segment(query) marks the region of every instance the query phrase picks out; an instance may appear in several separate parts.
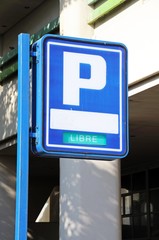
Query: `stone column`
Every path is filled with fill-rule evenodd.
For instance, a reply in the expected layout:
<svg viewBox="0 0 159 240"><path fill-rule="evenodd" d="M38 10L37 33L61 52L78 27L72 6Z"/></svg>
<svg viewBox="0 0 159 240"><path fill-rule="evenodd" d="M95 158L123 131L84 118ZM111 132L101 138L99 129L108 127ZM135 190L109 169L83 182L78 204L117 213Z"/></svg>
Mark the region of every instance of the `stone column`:
<svg viewBox="0 0 159 240"><path fill-rule="evenodd" d="M79 159L69 159L61 158L60 161L60 240L121 240L120 195L120 164L118 160L110 161L89 160ZM93 38L93 28L87 24L88 13L92 10L87 4L87 1L83 0L60 0L60 35L88 38Z"/></svg>

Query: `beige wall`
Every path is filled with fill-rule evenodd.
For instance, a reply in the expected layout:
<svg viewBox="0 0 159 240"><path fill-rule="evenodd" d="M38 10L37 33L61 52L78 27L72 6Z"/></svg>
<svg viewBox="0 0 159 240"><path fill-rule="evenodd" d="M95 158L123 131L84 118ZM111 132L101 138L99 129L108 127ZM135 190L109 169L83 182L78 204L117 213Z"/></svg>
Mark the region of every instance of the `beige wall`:
<svg viewBox="0 0 159 240"><path fill-rule="evenodd" d="M158 71L159 69L158 65L159 47L159 34L158 30L159 14L159 0L139 0L137 1L126 2L120 10L115 11L111 16L111 14L95 24L95 38L104 40L109 41L122 42L127 46L128 50L129 61L128 68L129 83L131 83L142 79Z"/></svg>
<svg viewBox="0 0 159 240"><path fill-rule="evenodd" d="M0 111L1 115L0 120L0 140L3 140L7 138L16 134L17 124L17 81L15 78L14 80L6 81L3 86L0 86Z"/></svg>

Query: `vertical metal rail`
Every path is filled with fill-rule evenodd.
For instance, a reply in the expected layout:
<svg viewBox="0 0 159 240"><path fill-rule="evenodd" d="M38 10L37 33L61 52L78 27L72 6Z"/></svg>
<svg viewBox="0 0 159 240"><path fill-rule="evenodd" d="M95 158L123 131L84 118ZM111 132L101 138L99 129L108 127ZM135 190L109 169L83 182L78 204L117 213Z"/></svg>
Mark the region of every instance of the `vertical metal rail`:
<svg viewBox="0 0 159 240"><path fill-rule="evenodd" d="M17 166L16 189L16 209L15 232L15 240L27 240L28 213L28 189L29 167L29 94L29 74L30 52L30 38L29 34L20 34L18 37L18 114L17 147Z"/></svg>

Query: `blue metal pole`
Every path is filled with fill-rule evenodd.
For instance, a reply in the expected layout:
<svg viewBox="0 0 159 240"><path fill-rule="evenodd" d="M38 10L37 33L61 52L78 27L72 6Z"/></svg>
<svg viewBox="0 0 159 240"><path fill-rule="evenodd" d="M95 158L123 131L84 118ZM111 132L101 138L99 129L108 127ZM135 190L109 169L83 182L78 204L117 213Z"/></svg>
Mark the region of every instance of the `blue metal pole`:
<svg viewBox="0 0 159 240"><path fill-rule="evenodd" d="M28 213L28 189L29 167L29 89L29 72L30 50L30 38L29 34L20 34L18 37L18 118L17 141L17 166L16 189L16 209L15 232L15 240L27 240Z"/></svg>

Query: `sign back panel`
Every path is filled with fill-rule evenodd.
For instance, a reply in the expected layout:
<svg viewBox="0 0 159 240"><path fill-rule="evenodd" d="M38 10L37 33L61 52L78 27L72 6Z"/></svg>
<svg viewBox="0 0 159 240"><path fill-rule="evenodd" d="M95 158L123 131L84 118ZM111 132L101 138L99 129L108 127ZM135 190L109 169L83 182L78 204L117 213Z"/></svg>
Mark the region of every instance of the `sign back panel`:
<svg viewBox="0 0 159 240"><path fill-rule="evenodd" d="M33 49L36 53L33 63L33 77L36 84L33 90L34 94L36 111L33 111L33 128L35 132L35 141L33 141L33 151L42 155L46 155L62 157L87 158L94 159L112 159L124 157L128 151L128 112L127 61L127 50L122 44L65 37L54 35L46 35L34 44Z"/></svg>

